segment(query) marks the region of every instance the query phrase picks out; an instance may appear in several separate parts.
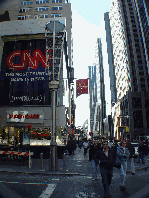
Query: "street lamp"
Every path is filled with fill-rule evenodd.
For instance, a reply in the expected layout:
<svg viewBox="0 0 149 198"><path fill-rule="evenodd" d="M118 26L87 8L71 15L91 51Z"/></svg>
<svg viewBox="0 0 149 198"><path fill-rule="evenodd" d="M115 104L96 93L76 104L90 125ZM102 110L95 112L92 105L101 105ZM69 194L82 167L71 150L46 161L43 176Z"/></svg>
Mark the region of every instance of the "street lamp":
<svg viewBox="0 0 149 198"><path fill-rule="evenodd" d="M60 60L61 60L62 53L60 53L60 57L56 58L55 57L55 47L56 41L55 43L56 35L57 33L63 32L63 37L64 35L64 33L65 25L59 21L54 19L47 23L45 28L46 44L46 55L47 59L49 58L48 54L49 52L48 43L47 41L50 36L48 35L51 33L53 33L52 38L53 36L53 48L50 49L53 49L53 58L52 75L52 79L49 83L49 87L52 91L52 130L50 148L50 160L49 169L53 171L55 171L57 168L57 152L56 133L56 105L55 101L56 97L56 93L58 89L59 85L59 79L60 78L56 79L55 78L56 71L59 78L59 73L61 62L62 61L58 62L59 65L57 66L57 60ZM62 38L60 43L59 41L60 49L58 46L57 49L59 49L61 52L62 50L63 44L63 40ZM46 61L47 65L46 66L49 70L48 61ZM56 66L55 63L55 59L56 61ZM50 56L51 58L51 55Z"/></svg>

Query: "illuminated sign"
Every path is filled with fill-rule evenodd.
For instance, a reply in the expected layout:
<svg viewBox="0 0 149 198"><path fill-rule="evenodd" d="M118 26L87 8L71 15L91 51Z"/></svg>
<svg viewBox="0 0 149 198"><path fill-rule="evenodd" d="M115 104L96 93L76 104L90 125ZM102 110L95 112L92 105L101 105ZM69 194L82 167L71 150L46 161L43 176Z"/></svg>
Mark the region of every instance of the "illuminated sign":
<svg viewBox="0 0 149 198"><path fill-rule="evenodd" d="M28 114L24 115L18 114L12 115L14 114L9 114L9 119L14 118L14 119L17 118L22 119L20 118L31 119L39 119L39 114L32 114L34 115L30 114L31 115Z"/></svg>
<svg viewBox="0 0 149 198"><path fill-rule="evenodd" d="M43 115L43 110L31 110L31 109L29 110L25 109L27 110L23 109L25 110L20 110L16 111L12 110L7 110L7 122L16 122L31 123L29 124L34 123L43 123L44 113Z"/></svg>
<svg viewBox="0 0 149 198"><path fill-rule="evenodd" d="M27 67L27 63L29 63L29 67L34 70L38 69L39 65L39 63L40 61L42 65L45 69L46 65L46 51L45 53L45 57L42 53L41 50L37 49L33 52L33 58L31 55L29 51L27 50L22 50L24 51L19 50L11 52L7 59L7 64L10 69L19 70L23 70ZM19 56L20 56L21 60L21 62L17 64L15 64L13 60L14 60L15 57ZM49 55L49 60L51 57L51 53L52 49L50 49L49 51L50 57ZM51 66L51 64L48 65Z"/></svg>
<svg viewBox="0 0 149 198"><path fill-rule="evenodd" d="M1 65L0 76L0 105L14 106L29 105L51 105L51 93L49 90L49 75L51 74L52 66L51 68L52 54L52 48L48 53L48 57L46 57L46 39L33 39L31 40L21 40L4 42L3 52ZM46 69L47 61L49 69Z"/></svg>

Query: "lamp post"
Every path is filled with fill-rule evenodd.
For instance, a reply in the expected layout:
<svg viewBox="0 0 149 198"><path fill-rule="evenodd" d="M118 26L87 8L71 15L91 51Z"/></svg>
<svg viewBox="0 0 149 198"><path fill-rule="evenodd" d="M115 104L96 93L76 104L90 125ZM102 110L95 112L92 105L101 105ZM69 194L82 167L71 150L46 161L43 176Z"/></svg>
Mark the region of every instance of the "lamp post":
<svg viewBox="0 0 149 198"><path fill-rule="evenodd" d="M50 156L49 169L52 171L56 171L57 169L57 151L56 134L56 93L58 89L59 85L59 79L55 79L55 72L56 74L55 68L55 64L54 66L55 60L55 40L56 34L63 31L65 27L66 26L59 21L54 19L55 20L52 20L48 23L46 25L46 30L44 30L50 33L53 33L53 57L52 74L52 81L49 82L49 88L51 89L52 93L52 132L51 136L50 151ZM58 76L59 74L59 69L61 68L58 68ZM46 50L48 54L48 52L50 50ZM62 43L61 44L62 46ZM47 56L48 58L48 55Z"/></svg>

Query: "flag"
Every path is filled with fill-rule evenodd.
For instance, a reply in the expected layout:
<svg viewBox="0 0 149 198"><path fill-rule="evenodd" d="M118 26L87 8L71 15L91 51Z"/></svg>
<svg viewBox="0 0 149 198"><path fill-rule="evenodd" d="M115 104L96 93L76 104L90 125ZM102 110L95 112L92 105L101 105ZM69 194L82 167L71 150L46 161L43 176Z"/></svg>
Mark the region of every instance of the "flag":
<svg viewBox="0 0 149 198"><path fill-rule="evenodd" d="M76 80L76 97L80 96L82 94L88 94L88 79L78 79L80 80Z"/></svg>

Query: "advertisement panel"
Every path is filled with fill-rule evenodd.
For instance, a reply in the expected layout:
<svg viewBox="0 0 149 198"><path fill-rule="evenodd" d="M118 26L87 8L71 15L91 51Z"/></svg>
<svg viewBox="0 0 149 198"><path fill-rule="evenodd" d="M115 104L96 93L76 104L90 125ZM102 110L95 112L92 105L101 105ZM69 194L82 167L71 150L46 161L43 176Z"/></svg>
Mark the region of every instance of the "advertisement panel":
<svg viewBox="0 0 149 198"><path fill-rule="evenodd" d="M8 105L12 106L17 105L17 106L24 105L50 105L51 100L50 93L48 86L48 74L45 69L46 67L46 43L45 39L35 39L31 40L22 40L5 42L4 44L2 60L1 66L0 77L0 105Z"/></svg>

